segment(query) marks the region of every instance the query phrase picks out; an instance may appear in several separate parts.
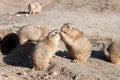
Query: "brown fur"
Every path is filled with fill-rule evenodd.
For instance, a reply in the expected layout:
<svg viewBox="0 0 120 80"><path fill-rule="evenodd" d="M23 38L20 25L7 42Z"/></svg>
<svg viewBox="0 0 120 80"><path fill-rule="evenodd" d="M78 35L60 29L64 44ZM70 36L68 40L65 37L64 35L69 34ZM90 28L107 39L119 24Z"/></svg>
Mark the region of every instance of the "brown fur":
<svg viewBox="0 0 120 80"><path fill-rule="evenodd" d="M108 48L105 48L104 46L104 53L109 60L113 63L116 64L120 64L120 41L116 41L112 43L111 44Z"/></svg>
<svg viewBox="0 0 120 80"><path fill-rule="evenodd" d="M81 62L85 62L87 60L91 53L91 43L90 42L85 35L81 32L73 25L69 23L67 23L63 25L61 29L61 33L60 34L62 39L65 44L67 49L68 49L69 55L70 58L81 61Z"/></svg>
<svg viewBox="0 0 120 80"><path fill-rule="evenodd" d="M33 14L40 13L42 9L41 5L37 2L33 2L28 5L29 13L29 14Z"/></svg>
<svg viewBox="0 0 120 80"><path fill-rule="evenodd" d="M36 69L41 70L46 70L49 65L49 63L51 59L54 55L55 53L58 49L58 45L60 38L59 32L56 30L54 30L48 34L47 38L41 41L36 45L34 50L32 56L33 69L34 69L38 70Z"/></svg>
<svg viewBox="0 0 120 80"><path fill-rule="evenodd" d="M29 40L32 41L38 41L44 39L47 35L49 31L46 27L40 27L40 25L32 24L28 24L30 25L26 25L19 29L18 31L18 35L20 40L20 44L23 44Z"/></svg>

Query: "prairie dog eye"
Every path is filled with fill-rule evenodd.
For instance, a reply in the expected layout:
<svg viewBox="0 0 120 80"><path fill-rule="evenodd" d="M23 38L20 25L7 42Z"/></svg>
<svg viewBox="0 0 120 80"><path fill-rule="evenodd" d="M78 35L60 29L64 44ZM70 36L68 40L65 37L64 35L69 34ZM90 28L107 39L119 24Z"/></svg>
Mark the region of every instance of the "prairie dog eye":
<svg viewBox="0 0 120 80"><path fill-rule="evenodd" d="M55 34L58 34L58 32L55 32Z"/></svg>
<svg viewBox="0 0 120 80"><path fill-rule="evenodd" d="M69 26L68 24L67 28L71 27Z"/></svg>
<svg viewBox="0 0 120 80"><path fill-rule="evenodd" d="M54 34L50 35L53 36L54 36Z"/></svg>

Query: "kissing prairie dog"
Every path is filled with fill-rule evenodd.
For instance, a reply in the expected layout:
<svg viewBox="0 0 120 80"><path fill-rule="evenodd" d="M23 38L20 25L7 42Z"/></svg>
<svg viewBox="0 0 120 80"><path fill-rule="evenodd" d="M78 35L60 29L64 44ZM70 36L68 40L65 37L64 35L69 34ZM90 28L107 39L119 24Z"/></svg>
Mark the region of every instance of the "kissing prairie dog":
<svg viewBox="0 0 120 80"><path fill-rule="evenodd" d="M82 62L86 62L86 61L89 57L91 54L91 44L88 38L81 32L75 27L75 25L69 23L65 23L61 28L61 34L60 32L61 38L65 44L69 54L69 57L74 60L76 60Z"/></svg>
<svg viewBox="0 0 120 80"><path fill-rule="evenodd" d="M20 40L20 44L23 44L29 40L32 41L38 41L44 39L47 35L49 31L48 28L44 27L39 26L41 25L33 24L27 24L29 25L25 25L18 30L18 33L17 33Z"/></svg>
<svg viewBox="0 0 120 80"><path fill-rule="evenodd" d="M109 60L114 64L120 64L120 39L119 41L115 41L112 43L110 45L107 49L105 46L104 44L104 53Z"/></svg>
<svg viewBox="0 0 120 80"><path fill-rule="evenodd" d="M32 61L31 61L33 65L33 68L32 70L36 69L34 70L46 70L49 65L49 63L51 59L55 54L58 49L59 40L60 40L59 30L53 30L53 32L52 30L44 40L40 41L39 42L35 47L34 51L33 49L32 57Z"/></svg>
<svg viewBox="0 0 120 80"><path fill-rule="evenodd" d="M40 13L42 9L42 5L41 7L40 3L37 2L33 2L29 4L28 6L29 12L29 14L33 14Z"/></svg>

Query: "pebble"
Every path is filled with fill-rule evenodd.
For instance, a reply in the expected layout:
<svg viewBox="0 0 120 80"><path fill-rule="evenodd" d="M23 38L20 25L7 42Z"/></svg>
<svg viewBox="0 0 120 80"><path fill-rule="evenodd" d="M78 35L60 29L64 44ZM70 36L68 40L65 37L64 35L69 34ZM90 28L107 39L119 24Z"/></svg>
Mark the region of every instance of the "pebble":
<svg viewBox="0 0 120 80"><path fill-rule="evenodd" d="M18 17L22 15L18 14L16 14L17 17L18 15Z"/></svg>
<svg viewBox="0 0 120 80"><path fill-rule="evenodd" d="M28 15L30 14L25 14L26 17L30 16Z"/></svg>
<svg viewBox="0 0 120 80"><path fill-rule="evenodd" d="M50 73L50 75L55 76L59 75L58 74L55 70L54 72Z"/></svg>

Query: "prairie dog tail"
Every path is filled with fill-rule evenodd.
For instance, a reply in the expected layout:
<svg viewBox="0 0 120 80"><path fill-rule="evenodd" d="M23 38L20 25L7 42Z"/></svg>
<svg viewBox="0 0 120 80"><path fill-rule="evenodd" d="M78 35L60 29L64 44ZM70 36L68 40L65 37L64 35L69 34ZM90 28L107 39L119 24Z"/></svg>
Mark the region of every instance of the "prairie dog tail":
<svg viewBox="0 0 120 80"><path fill-rule="evenodd" d="M104 42L103 45L103 51L106 57L109 57L109 52L108 52L106 47Z"/></svg>

